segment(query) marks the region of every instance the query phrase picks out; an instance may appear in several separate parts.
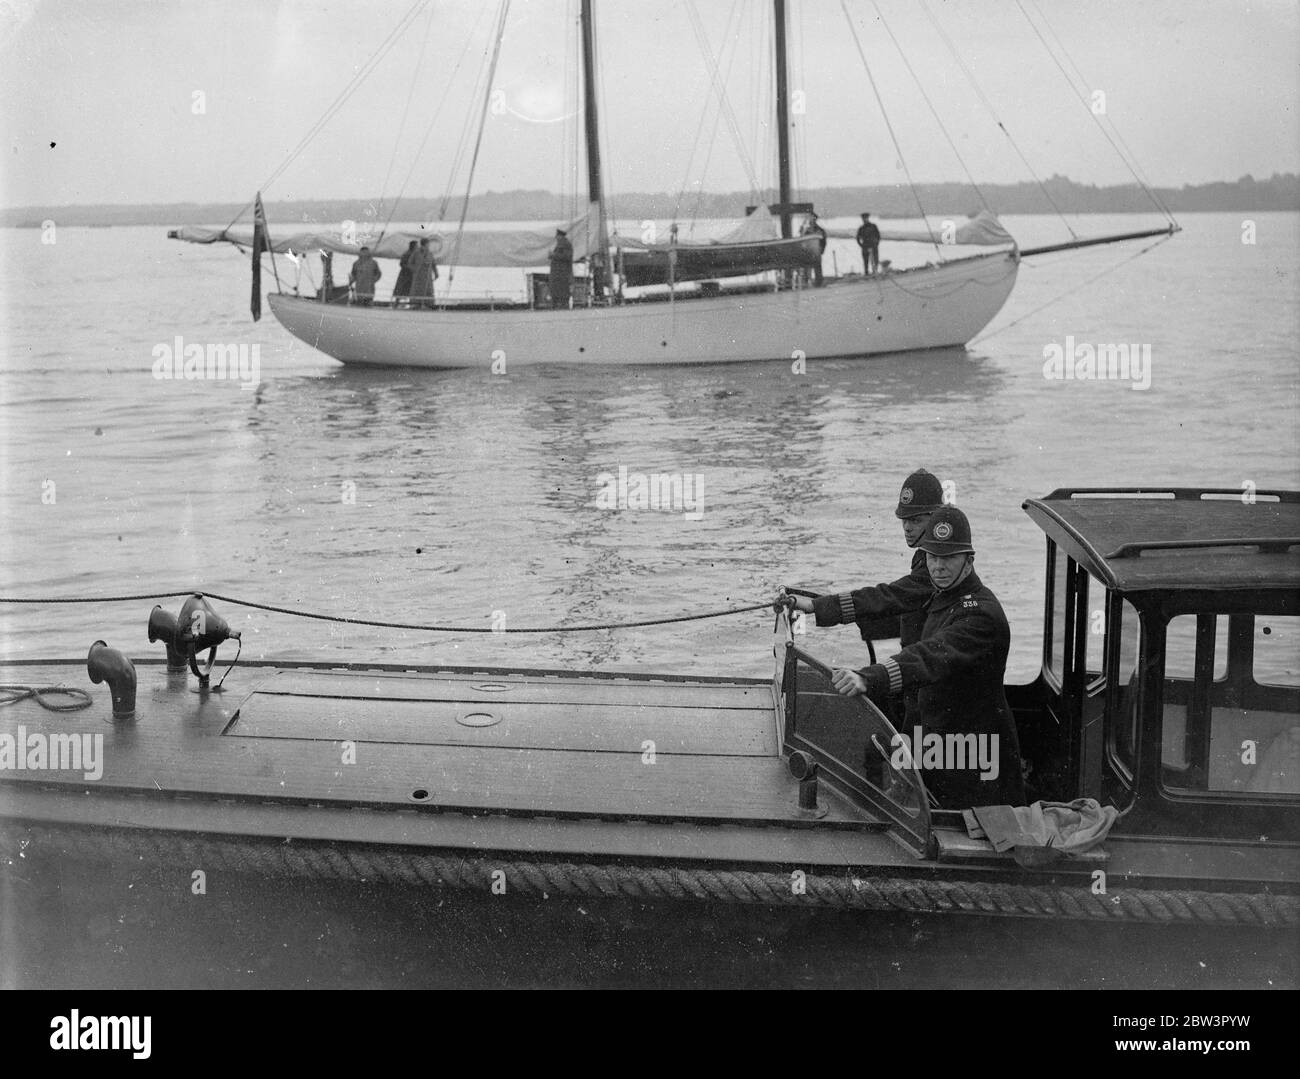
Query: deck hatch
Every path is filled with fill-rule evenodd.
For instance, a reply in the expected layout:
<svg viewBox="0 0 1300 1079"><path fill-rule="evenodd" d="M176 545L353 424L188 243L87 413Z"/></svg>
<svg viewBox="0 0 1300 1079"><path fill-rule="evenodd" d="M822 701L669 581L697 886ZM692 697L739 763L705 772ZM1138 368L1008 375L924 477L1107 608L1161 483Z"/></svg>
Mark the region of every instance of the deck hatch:
<svg viewBox="0 0 1300 1079"><path fill-rule="evenodd" d="M243 702L237 718L224 732L225 737L395 743L410 745L464 745L507 749L582 750L636 754L682 754L742 757L778 755L770 699L752 686L701 686L697 684L580 683L494 680L503 689L479 696L473 689L484 682L438 677L377 678L369 675L312 675L297 672L265 682Z"/></svg>

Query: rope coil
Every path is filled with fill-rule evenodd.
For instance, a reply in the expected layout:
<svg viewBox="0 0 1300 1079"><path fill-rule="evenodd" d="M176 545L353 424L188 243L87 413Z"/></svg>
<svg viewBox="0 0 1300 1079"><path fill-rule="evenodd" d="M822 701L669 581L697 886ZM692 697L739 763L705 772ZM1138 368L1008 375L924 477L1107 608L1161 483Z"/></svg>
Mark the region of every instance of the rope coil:
<svg viewBox="0 0 1300 1079"><path fill-rule="evenodd" d="M34 686L14 684L0 684L0 707L15 704L27 699L33 699L43 708L51 712L62 713L78 711L90 707L93 702L89 693L82 689L63 685L52 685ZM47 698L56 695L70 698L69 703L55 704Z"/></svg>

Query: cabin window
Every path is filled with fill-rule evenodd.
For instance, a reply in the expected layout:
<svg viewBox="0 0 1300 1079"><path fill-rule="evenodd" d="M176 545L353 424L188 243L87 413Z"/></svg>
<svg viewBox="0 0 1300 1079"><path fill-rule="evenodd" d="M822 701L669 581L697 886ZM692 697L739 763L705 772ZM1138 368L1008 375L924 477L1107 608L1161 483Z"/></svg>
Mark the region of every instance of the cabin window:
<svg viewBox="0 0 1300 1079"><path fill-rule="evenodd" d="M1140 622L1138 612L1127 600L1122 600L1117 626L1113 621L1107 627L1107 654L1110 654L1109 635L1118 633L1119 639L1114 677L1107 680L1114 688L1114 698L1107 711L1117 719L1112 727L1111 752L1124 767L1127 776L1131 778L1135 767L1138 732L1137 698L1139 690L1136 677L1140 640Z"/></svg>
<svg viewBox="0 0 1300 1079"><path fill-rule="evenodd" d="M1090 685L1102 674L1104 663L1106 591L1094 580L1089 577L1087 628L1086 632L1085 659Z"/></svg>
<svg viewBox="0 0 1300 1079"><path fill-rule="evenodd" d="M1162 705L1161 758L1164 786L1181 791L1257 796L1300 796L1300 684L1296 680L1295 616L1232 615L1234 648L1254 643L1250 658L1238 651L1228 678L1229 615L1203 613L1176 617L1168 623Z"/></svg>
<svg viewBox="0 0 1300 1079"><path fill-rule="evenodd" d="M1053 578L1051 597L1050 637L1048 642L1047 671L1059 688L1063 680L1066 664L1068 574L1069 560L1067 555L1058 548L1052 547Z"/></svg>
<svg viewBox="0 0 1300 1079"><path fill-rule="evenodd" d="M1211 670L1216 681L1226 676L1228 620L1226 615L1188 614L1176 616L1168 622L1166 633L1165 678L1163 699L1161 760L1165 769L1183 773L1189 769L1188 736L1188 715L1197 710L1194 706L1196 670Z"/></svg>
<svg viewBox="0 0 1300 1079"><path fill-rule="evenodd" d="M1300 687L1300 617L1260 615L1254 621L1253 673L1254 681L1263 686Z"/></svg>
<svg viewBox="0 0 1300 1079"><path fill-rule="evenodd" d="M1212 657L1213 678L1217 681L1225 677L1227 669L1228 641L1228 617L1224 615L1201 615L1187 614L1174 617L1169 621L1166 632L1166 659L1165 678L1192 680L1195 675L1197 659L1197 638L1198 628L1202 628L1212 619L1215 626Z"/></svg>

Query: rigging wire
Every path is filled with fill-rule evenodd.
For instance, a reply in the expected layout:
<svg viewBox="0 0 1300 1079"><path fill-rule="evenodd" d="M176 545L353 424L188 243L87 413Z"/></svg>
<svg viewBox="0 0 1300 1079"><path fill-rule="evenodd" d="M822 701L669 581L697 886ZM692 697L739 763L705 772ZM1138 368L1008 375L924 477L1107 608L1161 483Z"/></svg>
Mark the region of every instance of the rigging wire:
<svg viewBox="0 0 1300 1079"><path fill-rule="evenodd" d="M504 37L506 20L509 7L509 0L502 0L494 41L494 45L479 120L479 125L469 169L464 198L452 252L448 268L448 288L454 279L456 261L459 254L475 171L486 125L487 111L489 107L497 66Z"/></svg>
<svg viewBox="0 0 1300 1079"><path fill-rule="evenodd" d="M1143 255L1172 238L1172 233L1160 237L1152 243L1133 253L1053 297L1037 307L1007 324L975 338L966 346L968 349L979 343L1008 330L1071 294L1085 287Z"/></svg>
<svg viewBox="0 0 1300 1079"><path fill-rule="evenodd" d="M297 158L320 131L327 125L397 43L406 29L431 0L416 0L377 48L356 72L352 78L284 160L258 187L258 192L264 192ZM232 227L255 202L251 199L235 216L227 227Z"/></svg>
<svg viewBox="0 0 1300 1079"><path fill-rule="evenodd" d="M401 184L384 226L386 231L398 206L423 155L425 148L445 105L450 97L450 88L455 85L456 79L484 17L490 9L481 7L479 17L465 43L460 55L452 69L448 81L448 90L442 94L430 118L423 135ZM481 77L481 69L475 80L476 87Z"/></svg>
<svg viewBox="0 0 1300 1079"><path fill-rule="evenodd" d="M571 73L572 85L565 90L572 93L574 124L568 127L565 134L567 144L561 190L570 193L566 221L577 221L580 202L581 170L584 163L584 135L586 128L586 100L584 95L582 54L585 44L580 12L570 3L570 20L575 32L565 36L565 70ZM594 51L594 26L591 31ZM576 43L576 56L573 50Z"/></svg>
<svg viewBox="0 0 1300 1079"><path fill-rule="evenodd" d="M700 215L705 192L705 179L711 166L712 154L717 145L717 132L719 124L726 116L724 109L729 109L725 91L725 82L730 78L738 49L733 47L725 75L723 75L719 92L718 109L706 148L704 164L700 174L700 180L695 192L696 196L689 233L694 236L695 227ZM751 191L755 189L757 179L752 169L752 163L745 159L744 152L739 148L742 136L737 123L731 129L733 141L737 146L742 165L746 170ZM717 58L720 65L728 34L724 28L723 42ZM737 4L733 3L732 9L728 16L727 29L731 24L731 20L735 17ZM708 61L708 44L705 40L700 46ZM735 115L733 110L730 118L735 122Z"/></svg>
<svg viewBox="0 0 1300 1079"><path fill-rule="evenodd" d="M433 20L434 10L429 8L424 35L404 106L387 169L380 190L379 203L376 216L382 216L385 197L405 129L411 105L427 51ZM383 225L376 244L383 239L396 207L396 198Z"/></svg>
<svg viewBox="0 0 1300 1079"><path fill-rule="evenodd" d="M473 107L466 107L463 111L463 121L453 154L443 193L438 205L438 222L445 221L451 202L458 187L460 173L471 139L471 133L473 129ZM468 100L471 104L478 99L482 92L491 55L491 50L485 47Z"/></svg>
<svg viewBox="0 0 1300 1079"><path fill-rule="evenodd" d="M614 189L608 179L612 174L612 161L610 155L611 147L609 109L607 105L602 110L599 117L599 125L601 130L598 134L602 141L602 155L601 196L605 209L606 220L612 220L617 228L617 216L614 203ZM612 100L606 89L604 66L598 63L595 69L600 88L600 99L603 104ZM607 275L610 267L606 265ZM598 60L601 53L596 53Z"/></svg>
<svg viewBox="0 0 1300 1079"><path fill-rule="evenodd" d="M1073 239L1079 238L1063 212L1052 197L1050 192L1032 167L1017 143L999 117L991 102L985 94L969 68L957 50L954 43L930 10L927 0L919 0L922 9L975 91L976 95L989 113L997 127L1002 131L1053 209L1060 218Z"/></svg>
<svg viewBox="0 0 1300 1079"><path fill-rule="evenodd" d="M1089 104L1084 94L1073 81L1025 9L1020 0L1016 0L1018 6L1062 74L1115 152L1162 215L1173 224L1177 224L1175 218L1148 182L1137 165L1136 157L1128 147L1117 127L1111 121L1109 133L1101 118ZM1035 11L1075 73L1080 83L1086 88L1089 83L1071 57L1068 50L1051 25L1041 8L1032 0Z"/></svg>
<svg viewBox="0 0 1300 1079"><path fill-rule="evenodd" d="M470 141L470 134L473 128L473 109L467 106L464 110L464 118L444 190L438 209L438 221L445 220L452 197L457 185L457 181ZM492 53L486 46L469 97L470 102L477 100L483 89Z"/></svg>
<svg viewBox="0 0 1300 1079"><path fill-rule="evenodd" d="M739 160L752 186L757 186L756 174L752 159L746 149L739 123L726 91L725 78L719 71L721 58L726 48L726 32L724 28L724 42L715 57L694 0L689 0L687 9L696 42L706 63L711 79L711 87L718 100L720 118L725 121ZM736 15L736 2L727 16L726 29L730 27ZM728 69L729 74L735 58L736 50L733 43Z"/></svg>
<svg viewBox="0 0 1300 1079"><path fill-rule="evenodd" d="M882 26L897 50L902 61L915 83L931 113L967 177L984 209L992 212L992 208L975 179L927 92L922 81L914 70L900 44L886 20L876 0L871 1Z"/></svg>
<svg viewBox="0 0 1300 1079"><path fill-rule="evenodd" d="M935 249L937 257L942 261L942 254L939 243L930 225L918 190L911 173L867 60L856 28L847 8L846 0L841 0L841 7L857 50L900 163L921 215L921 219Z"/></svg>

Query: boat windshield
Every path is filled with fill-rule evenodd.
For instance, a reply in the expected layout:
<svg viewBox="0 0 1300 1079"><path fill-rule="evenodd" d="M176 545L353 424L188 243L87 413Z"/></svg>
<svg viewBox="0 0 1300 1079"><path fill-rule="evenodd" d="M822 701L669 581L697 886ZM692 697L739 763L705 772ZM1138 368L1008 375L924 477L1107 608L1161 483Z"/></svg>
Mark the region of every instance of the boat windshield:
<svg viewBox="0 0 1300 1079"><path fill-rule="evenodd" d="M845 696L834 690L831 668L792 644L787 644L781 658L780 692L784 707L784 752L799 750L811 753L828 779L896 823L912 841L923 847L929 838L931 800L912 756L909 743L874 704L863 696Z"/></svg>

